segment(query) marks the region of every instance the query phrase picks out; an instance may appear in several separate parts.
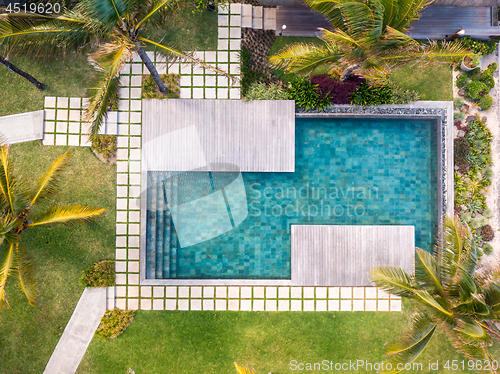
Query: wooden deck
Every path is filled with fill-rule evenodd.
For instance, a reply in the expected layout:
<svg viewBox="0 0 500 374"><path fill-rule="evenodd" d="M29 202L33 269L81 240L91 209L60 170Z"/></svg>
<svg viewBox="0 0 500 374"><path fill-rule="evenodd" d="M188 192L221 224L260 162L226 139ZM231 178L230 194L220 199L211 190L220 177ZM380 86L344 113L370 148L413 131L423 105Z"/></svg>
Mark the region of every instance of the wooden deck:
<svg viewBox="0 0 500 374"><path fill-rule="evenodd" d="M301 286L372 286L368 276L368 271L372 268L378 266L394 266L401 267L409 272L414 272L414 259L415 237L414 226L369 226L329 225L292 225L291 236L291 277L292 285Z"/></svg>
<svg viewBox="0 0 500 374"><path fill-rule="evenodd" d="M479 39L489 39L490 36L496 36L500 35L500 27L492 26L492 16L490 7L464 7L442 6L430 6L422 11L422 17L416 22L412 24L408 34L417 39L443 39L446 35L450 35L462 28L466 31L466 35L469 35ZM318 28L322 28L331 29L329 22L322 14L312 11L308 6L278 6L276 14L277 35L280 33L282 24L287 26L282 35L285 36L299 36L314 37L318 35Z"/></svg>
<svg viewBox="0 0 500 374"><path fill-rule="evenodd" d="M294 101L256 101L246 102L234 100L195 100L171 99L169 100L143 100L142 142L143 170L170 171L188 171L199 168L205 168L209 164L229 163L238 166L241 171L258 172L293 172L295 168L295 110ZM221 165L216 167L210 167L212 171L235 170Z"/></svg>

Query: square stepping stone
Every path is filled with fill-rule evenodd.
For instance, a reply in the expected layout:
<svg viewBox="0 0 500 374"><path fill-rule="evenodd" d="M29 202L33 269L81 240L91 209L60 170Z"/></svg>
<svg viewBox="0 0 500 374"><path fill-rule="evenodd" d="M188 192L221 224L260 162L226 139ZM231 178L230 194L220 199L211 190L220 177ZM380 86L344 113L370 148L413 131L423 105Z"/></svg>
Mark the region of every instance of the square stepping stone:
<svg viewBox="0 0 500 374"><path fill-rule="evenodd" d="M240 39L241 37L241 28L239 27L230 27L229 36L229 38L234 39Z"/></svg>
<svg viewBox="0 0 500 374"><path fill-rule="evenodd" d="M204 299L203 300L203 310L209 310L213 311L214 309L214 300L208 299L210 300Z"/></svg>
<svg viewBox="0 0 500 374"><path fill-rule="evenodd" d="M239 75L241 71L240 69L240 65L238 64L231 64L230 67L230 74L235 75Z"/></svg>
<svg viewBox="0 0 500 374"><path fill-rule="evenodd" d="M256 18L262 18L263 16L263 6L253 6L252 10L253 12L253 17Z"/></svg>
<svg viewBox="0 0 500 374"><path fill-rule="evenodd" d="M380 300L379 298L378 302L378 306L377 310L380 311L389 311L389 300Z"/></svg>
<svg viewBox="0 0 500 374"><path fill-rule="evenodd" d="M214 88L205 88L205 98L208 99L216 99L216 89Z"/></svg>
<svg viewBox="0 0 500 374"><path fill-rule="evenodd" d="M218 17L218 26L229 26L229 17L230 16L226 15L219 14Z"/></svg>
<svg viewBox="0 0 500 374"><path fill-rule="evenodd" d="M140 221L140 212L132 211L130 211L128 215L129 216L128 221L131 222L135 222L139 223Z"/></svg>
<svg viewBox="0 0 500 374"><path fill-rule="evenodd" d="M153 61L155 60L155 52L153 51L146 51L146 53L150 60Z"/></svg>
<svg viewBox="0 0 500 374"><path fill-rule="evenodd" d="M315 304L314 300L303 300L303 311L314 311L315 309Z"/></svg>
<svg viewBox="0 0 500 374"><path fill-rule="evenodd" d="M277 311L277 300L266 300L265 303L265 310L268 311Z"/></svg>
<svg viewBox="0 0 500 374"><path fill-rule="evenodd" d="M240 51L241 47L241 39L231 39L229 43L229 49L235 51ZM252 25L248 26L251 27L251 26ZM239 59L238 60L239 62Z"/></svg>
<svg viewBox="0 0 500 374"><path fill-rule="evenodd" d="M79 146L80 136L78 135L69 135L68 138L68 145L71 146Z"/></svg>
<svg viewBox="0 0 500 374"><path fill-rule="evenodd" d="M290 310L293 311L302 311L302 300L291 300L291 306Z"/></svg>
<svg viewBox="0 0 500 374"><path fill-rule="evenodd" d="M253 300L253 311L264 311L264 300Z"/></svg>
<svg viewBox="0 0 500 374"><path fill-rule="evenodd" d="M251 311L252 309L252 300L241 300L240 303L240 311Z"/></svg>
<svg viewBox="0 0 500 374"><path fill-rule="evenodd" d="M142 89L140 88L131 88L130 97L133 99L140 99L141 97L141 93Z"/></svg>
<svg viewBox="0 0 500 374"><path fill-rule="evenodd" d="M57 122L56 125L56 132L59 133L67 133L68 129L68 123L66 122Z"/></svg>
<svg viewBox="0 0 500 374"><path fill-rule="evenodd" d="M227 296L227 288L225 287L216 287L216 298L226 298Z"/></svg>
<svg viewBox="0 0 500 374"><path fill-rule="evenodd" d="M303 290L303 297L305 298L309 298L313 299L315 297L314 288L315 287L304 287Z"/></svg>
<svg viewBox="0 0 500 374"><path fill-rule="evenodd" d="M204 89L202 88L193 88L193 99L203 99L204 97Z"/></svg>
<svg viewBox="0 0 500 374"><path fill-rule="evenodd" d="M119 97L125 99L131 98L130 97L130 89L127 87L123 87L119 89Z"/></svg>
<svg viewBox="0 0 500 374"><path fill-rule="evenodd" d="M200 299L192 299L191 301L190 299L191 305L190 310L194 310L198 311L202 310L202 300Z"/></svg>
<svg viewBox="0 0 500 374"><path fill-rule="evenodd" d="M226 88L218 88L217 91L217 98L220 99L228 99L229 90Z"/></svg>
<svg viewBox="0 0 500 374"><path fill-rule="evenodd" d="M378 289L378 293L377 291L378 296L376 296L380 299L389 299L389 294L383 290L379 288Z"/></svg>
<svg viewBox="0 0 500 374"><path fill-rule="evenodd" d="M156 54L155 59L156 63L166 63L167 61L167 57L161 53L160 52L156 52Z"/></svg>
<svg viewBox="0 0 500 374"><path fill-rule="evenodd" d="M216 85L216 76L215 76L209 75L211 76L205 76L205 86L208 87L215 87Z"/></svg>
<svg viewBox="0 0 500 374"><path fill-rule="evenodd" d="M216 52L214 51L206 51L205 54L205 60L207 63L211 63L216 62Z"/></svg>
<svg viewBox="0 0 500 374"><path fill-rule="evenodd" d="M47 108L55 108L56 106L56 97L52 97L46 96L44 100L44 107Z"/></svg>
<svg viewBox="0 0 500 374"><path fill-rule="evenodd" d="M191 89L190 87L181 87L180 92L180 98L185 99L190 99L192 98Z"/></svg>
<svg viewBox="0 0 500 374"><path fill-rule="evenodd" d="M139 136L141 135L141 126L139 125L130 125L130 135L134 135Z"/></svg>
<svg viewBox="0 0 500 374"><path fill-rule="evenodd" d="M264 287L253 287L253 298L264 298Z"/></svg>
<svg viewBox="0 0 500 374"><path fill-rule="evenodd" d="M290 296L290 288L288 287L279 287L278 290L278 297L281 299L288 299Z"/></svg>
<svg viewBox="0 0 500 374"><path fill-rule="evenodd" d="M130 85L134 87L141 87L143 79L142 80L142 75L138 75L140 76L132 76L130 79Z"/></svg>
<svg viewBox="0 0 500 374"><path fill-rule="evenodd" d="M55 122L50 121L46 121L44 124L44 132L47 133L54 133L55 131Z"/></svg>
<svg viewBox="0 0 500 374"><path fill-rule="evenodd" d="M352 288L350 287L341 287L340 290L340 297L343 299L348 299L352 298Z"/></svg>
<svg viewBox="0 0 500 374"><path fill-rule="evenodd" d="M118 124L116 123L110 122L112 123L106 123L106 134L111 135L117 135L118 133Z"/></svg>
<svg viewBox="0 0 500 374"><path fill-rule="evenodd" d="M70 110L69 115L69 121L81 122L81 114L80 110Z"/></svg>
<svg viewBox="0 0 500 374"><path fill-rule="evenodd" d="M236 27L241 27L241 15L231 15L230 18L230 25L231 27L238 26Z"/></svg>
<svg viewBox="0 0 500 374"><path fill-rule="evenodd" d="M139 287L135 286L131 287L128 287L127 289L127 293L128 297L138 297L139 295Z"/></svg>
<svg viewBox="0 0 500 374"><path fill-rule="evenodd" d="M338 287L329 287L328 292L328 297L331 299L339 299L340 297L340 288Z"/></svg>
<svg viewBox="0 0 500 374"><path fill-rule="evenodd" d="M164 310L164 300L162 299L154 299L153 302L153 310Z"/></svg>
<svg viewBox="0 0 500 374"><path fill-rule="evenodd" d="M266 295L265 297L270 299L273 298L277 298L277 288L275 287L266 287Z"/></svg>
<svg viewBox="0 0 500 374"><path fill-rule="evenodd" d="M239 3L231 3L230 6L230 13L231 15L236 14L241 14L241 4Z"/></svg>
<svg viewBox="0 0 500 374"><path fill-rule="evenodd" d="M73 97L71 98L70 99L70 108L81 108L81 105L82 99L78 97Z"/></svg>
<svg viewBox="0 0 500 374"><path fill-rule="evenodd" d="M340 309L340 300L328 300L328 311L339 311Z"/></svg>
<svg viewBox="0 0 500 374"><path fill-rule="evenodd" d="M325 287L317 287L316 290L316 298L319 299L326 299L327 297L327 288Z"/></svg>
<svg viewBox="0 0 500 374"><path fill-rule="evenodd" d="M253 8L251 4L242 4L241 7L241 16L247 16L252 17L252 8Z"/></svg>
<svg viewBox="0 0 500 374"><path fill-rule="evenodd" d="M126 236L117 236L115 240L115 243L116 247L126 247ZM121 199L121 200L125 200L126 201L125 199Z"/></svg>
<svg viewBox="0 0 500 374"><path fill-rule="evenodd" d="M120 211L116 213L116 221L119 222L127 222L127 212L125 211ZM123 258L126 259L126 258L127 257Z"/></svg>
<svg viewBox="0 0 500 374"><path fill-rule="evenodd" d="M126 274L116 274L115 279L116 284L118 285L122 285L126 284ZM118 255L118 250L117 252L117 257Z"/></svg>
<svg viewBox="0 0 500 374"><path fill-rule="evenodd" d="M227 27L219 27L218 30L218 38L221 39L225 39L229 38L229 28Z"/></svg>
<svg viewBox="0 0 500 374"><path fill-rule="evenodd" d="M131 285L139 285L139 274L128 274L128 284Z"/></svg>
<svg viewBox="0 0 500 374"><path fill-rule="evenodd" d="M189 300L187 299L179 299L178 302L178 308L176 309L185 311L189 310Z"/></svg>
<svg viewBox="0 0 500 374"><path fill-rule="evenodd" d="M190 87L192 84L191 75L181 75L180 79L180 83L181 87Z"/></svg>
<svg viewBox="0 0 500 374"><path fill-rule="evenodd" d="M302 288L300 287L292 287L291 290L291 298L302 298Z"/></svg>
<svg viewBox="0 0 500 374"><path fill-rule="evenodd" d="M225 76L218 76L217 79L217 86L222 87L227 87L229 85L229 81L227 77Z"/></svg>
<svg viewBox="0 0 500 374"><path fill-rule="evenodd" d="M130 310L135 310L139 309L139 300L137 299L128 299L127 302L127 308Z"/></svg>
<svg viewBox="0 0 500 374"><path fill-rule="evenodd" d="M126 308L126 299L116 299L115 303L116 301L115 307L119 309L125 310Z"/></svg>
<svg viewBox="0 0 500 374"><path fill-rule="evenodd" d="M231 298L239 298L239 291L240 293L239 287L229 287L228 290L228 297Z"/></svg>
<svg viewBox="0 0 500 374"><path fill-rule="evenodd" d="M366 299L376 299L377 297L377 288L375 287L366 287L365 290Z"/></svg>
<svg viewBox="0 0 500 374"><path fill-rule="evenodd" d="M290 301L288 300L279 300L278 303L278 311L289 311L290 309Z"/></svg>
<svg viewBox="0 0 500 374"><path fill-rule="evenodd" d="M232 63L238 63L240 62L239 53L237 52L230 52L230 56L229 56L231 64Z"/></svg>
<svg viewBox="0 0 500 374"><path fill-rule="evenodd" d="M219 311L223 311L227 310L227 300L223 299L216 299L215 304L215 310Z"/></svg>
<svg viewBox="0 0 500 374"><path fill-rule="evenodd" d="M133 123L141 123L142 119L142 113L138 112L131 112L130 115L130 122Z"/></svg>
<svg viewBox="0 0 500 374"><path fill-rule="evenodd" d="M219 51L228 50L229 48L229 39L218 39L218 44L217 48Z"/></svg>
<svg viewBox="0 0 500 374"><path fill-rule="evenodd" d="M261 17L254 17L253 20L253 24L252 28L257 29L263 29L263 18Z"/></svg>
<svg viewBox="0 0 500 374"><path fill-rule="evenodd" d="M365 311L376 311L377 309L377 300L365 300Z"/></svg>
<svg viewBox="0 0 500 374"><path fill-rule="evenodd" d="M140 233L140 225L136 224L130 224L128 229L129 235L139 235Z"/></svg>
<svg viewBox="0 0 500 374"><path fill-rule="evenodd" d="M165 293L165 288L163 287L153 287L153 297L156 298L163 298Z"/></svg>
<svg viewBox="0 0 500 374"><path fill-rule="evenodd" d="M125 75L131 74L130 73L131 69L131 65L128 63L126 63L122 68L120 71L120 74Z"/></svg>
<svg viewBox="0 0 500 374"><path fill-rule="evenodd" d="M69 102L69 98L67 97L58 97L57 100L57 108L68 108Z"/></svg>
<svg viewBox="0 0 500 374"><path fill-rule="evenodd" d="M181 74L189 75L192 74L192 65L190 64L181 64L181 66L180 70Z"/></svg>
<svg viewBox="0 0 500 374"><path fill-rule="evenodd" d="M140 148L141 146L141 138L139 137L131 137L130 140L130 147L133 148ZM140 183L140 180L139 181Z"/></svg>
<svg viewBox="0 0 500 374"><path fill-rule="evenodd" d="M178 63L173 63L168 66L168 73L173 74L179 74L180 72L180 64Z"/></svg>
<svg viewBox="0 0 500 374"><path fill-rule="evenodd" d="M190 292L191 290L191 298L201 298L202 296L202 287L198 286L192 286Z"/></svg>
<svg viewBox="0 0 500 374"><path fill-rule="evenodd" d="M131 161L130 164L130 172L133 173L140 173L141 171L141 165L140 161Z"/></svg>
<svg viewBox="0 0 500 374"><path fill-rule="evenodd" d="M236 88L231 88L230 91L230 99L235 99L239 100L241 98L240 89Z"/></svg>
<svg viewBox="0 0 500 374"><path fill-rule="evenodd" d="M401 300L390 300L390 311L395 311L400 312L402 309L402 305Z"/></svg>
<svg viewBox="0 0 500 374"><path fill-rule="evenodd" d="M211 286L206 286L204 287L203 288L203 298L214 298L214 294L215 288Z"/></svg>
<svg viewBox="0 0 500 374"><path fill-rule="evenodd" d="M224 5L219 5L218 8L218 13L221 14L228 14L229 12L229 5L227 4L222 4Z"/></svg>
<svg viewBox="0 0 500 374"><path fill-rule="evenodd" d="M45 120L55 120L56 114L56 110L54 109L45 109Z"/></svg>
<svg viewBox="0 0 500 374"><path fill-rule="evenodd" d="M133 52L132 57L132 62L142 62L142 61L139 55L137 54L139 53Z"/></svg>
<svg viewBox="0 0 500 374"><path fill-rule="evenodd" d="M117 174L117 185L128 185L128 174ZM121 232L124 234L126 234L126 230L125 228L125 232ZM120 226L126 227L126 225L122 225ZM119 232L117 227L117 229L117 235ZM117 208L118 210L118 207Z"/></svg>
<svg viewBox="0 0 500 374"><path fill-rule="evenodd" d="M364 287L353 287L353 298L356 299L363 299L365 298L364 289L365 291Z"/></svg>
<svg viewBox="0 0 500 374"><path fill-rule="evenodd" d="M143 64L141 63L135 63L132 65L131 74L134 75L142 75L143 71ZM147 69L146 70L147 72Z"/></svg>
<svg viewBox="0 0 500 374"><path fill-rule="evenodd" d="M365 301L363 300L353 300L353 311L364 311L364 305Z"/></svg>
<svg viewBox="0 0 500 374"><path fill-rule="evenodd" d="M128 264L128 272L131 273L138 273L139 271L139 262L137 261L129 261Z"/></svg>
<svg viewBox="0 0 500 374"><path fill-rule="evenodd" d="M177 287L173 286L170 286L165 288L165 292L166 298L176 298L177 296Z"/></svg>
<svg viewBox="0 0 500 374"><path fill-rule="evenodd" d="M128 100L119 100L118 105L118 110L121 111L128 111L130 106L130 101Z"/></svg>
<svg viewBox="0 0 500 374"><path fill-rule="evenodd" d="M176 310L177 308L177 300L175 299L168 299L166 300L165 301L165 310Z"/></svg>
<svg viewBox="0 0 500 374"><path fill-rule="evenodd" d="M193 75L204 75L206 69L204 68L200 65L194 65L193 68Z"/></svg>
<svg viewBox="0 0 500 374"><path fill-rule="evenodd" d="M197 76L193 76L192 80L193 84L193 86L197 86L202 87L204 86L204 77L203 75L199 75ZM182 77L181 78L182 80Z"/></svg>
<svg viewBox="0 0 500 374"><path fill-rule="evenodd" d="M128 239L128 247L131 248L138 248L140 245L140 240L139 236L129 236ZM138 268L137 271L139 271Z"/></svg>
<svg viewBox="0 0 500 374"><path fill-rule="evenodd" d="M352 311L352 300L340 300L340 311Z"/></svg>
<svg viewBox="0 0 500 374"><path fill-rule="evenodd" d="M121 76L120 77L120 85L123 86L129 86L130 84L130 76L123 75Z"/></svg>
<svg viewBox="0 0 500 374"><path fill-rule="evenodd" d="M63 110L59 109L57 111L57 121L67 121L68 119L68 114L69 114L68 110L62 109Z"/></svg>
<svg viewBox="0 0 500 374"><path fill-rule="evenodd" d="M129 120L129 113L127 112L119 112L118 115L118 123L121 124L128 124Z"/></svg>
<svg viewBox="0 0 500 374"><path fill-rule="evenodd" d="M128 200L125 198L118 198L116 201L116 209L121 210L127 210L128 206ZM126 237L117 237L117 243L116 245L120 247L125 247L126 245Z"/></svg>
<svg viewBox="0 0 500 374"><path fill-rule="evenodd" d="M167 64L165 63L158 63L160 64L156 64L155 66L158 73L158 74L162 75L167 73Z"/></svg>
<svg viewBox="0 0 500 374"><path fill-rule="evenodd" d="M130 110L133 111L141 111L142 107L142 101L140 100L132 100L130 103Z"/></svg>
<svg viewBox="0 0 500 374"><path fill-rule="evenodd" d="M116 293L116 297L126 297L126 287L124 286L116 286L115 289ZM118 267L121 269L124 269L125 267L121 265L126 265L126 261L119 261L115 263L117 264L115 265L122 264ZM124 270L120 270L120 272L126 271ZM117 266L116 269L118 269L118 268ZM116 270L117 272L119 271L117 270Z"/></svg>
<svg viewBox="0 0 500 374"><path fill-rule="evenodd" d="M239 311L240 309L239 304L239 300L237 299L230 299L228 302L228 310L231 311Z"/></svg>
<svg viewBox="0 0 500 374"><path fill-rule="evenodd" d="M317 300L316 303L316 311L325 312L327 311L327 300Z"/></svg>
<svg viewBox="0 0 500 374"><path fill-rule="evenodd" d="M241 298L244 299L248 299L252 297L252 287L241 287L241 291L240 289L241 294Z"/></svg>

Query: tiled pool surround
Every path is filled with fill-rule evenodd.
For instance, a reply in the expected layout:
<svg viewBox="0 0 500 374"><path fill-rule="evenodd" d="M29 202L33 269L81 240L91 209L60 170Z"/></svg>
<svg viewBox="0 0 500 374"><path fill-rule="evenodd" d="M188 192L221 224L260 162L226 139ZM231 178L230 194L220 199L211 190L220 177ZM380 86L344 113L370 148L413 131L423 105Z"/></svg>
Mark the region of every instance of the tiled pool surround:
<svg viewBox="0 0 500 374"><path fill-rule="evenodd" d="M446 195L446 178L446 146L445 148L446 137L447 111L443 109L409 108L359 108L347 106L341 106L337 108L333 107L329 109L337 112L334 113L325 113L319 114L320 117L341 117L343 116L356 117L361 115L365 117L373 117L375 122L377 117L383 117L404 118L405 121L425 118L433 121L437 126L441 130L436 138L440 138L439 147L435 146L439 148L438 153L442 155L439 159L438 165L444 179L437 180L438 190L443 191L437 198L441 207L448 201ZM263 224L265 229L273 227L273 222L259 216L260 219L254 220L252 224L261 228L256 233L255 237L263 243L259 250L264 247L268 250L268 254L263 256L264 261L267 269L271 269L273 278L285 279L290 276L286 269L289 264L289 226L280 224L275 226L280 226L278 229L282 235L278 239L276 235L272 235L267 231L262 229ZM234 238L225 237L221 237L212 242L206 242L201 245L183 248L184 251L180 258L181 268L184 274L202 274L210 270L217 269L217 271L227 265L227 259L223 259L213 255L216 248L221 246L225 241L229 240L234 245ZM402 152L387 160L387 162L392 163L398 158L402 160L418 157L418 152L412 155L411 150L415 151L421 142L418 138L419 131L410 135L407 131L400 134L394 134L397 136L407 136L403 141L413 145L409 149ZM242 236L243 240L242 244L237 246L241 247L242 253L237 266L235 266L236 272L240 278L242 269L248 268L248 264L252 262L251 255L248 250L256 245ZM221 280L222 284L244 284L241 282L252 284L286 284L286 280L280 281L263 279L264 277L256 275L252 276L259 279L249 280ZM313 220L306 221L303 223L313 223L342 224L353 222L356 224L374 224L370 221L362 218L348 221L345 220L346 216L344 216L340 223L338 217L333 220L322 220L315 216ZM172 279L168 280L143 280L144 284L196 284L196 280L187 280ZM400 185L403 189L403 195L413 193L418 189L427 188L427 191L436 190L436 188L426 184L422 187L418 177L413 186L408 186ZM311 168L311 175L304 175L306 185L308 185L307 179L313 180L315 176L324 177L321 172L325 170L325 161L320 165L316 165ZM244 173L247 186L254 185L264 178L266 173ZM368 188L364 191L372 195L371 198L375 197L375 200L370 200L365 197L363 201L369 205L373 205L377 198L380 198L380 192L372 188L371 192ZM314 147L320 145L314 144L309 148L304 146L304 154L297 153L298 160L302 157L306 162L308 157L307 152L314 152ZM338 149L347 152L346 143L353 138L342 136L339 138L343 144L335 144ZM417 237L417 245L426 246L422 237L427 235L427 242L432 239L432 233L426 232ZM358 166L363 170L363 165L354 165L350 164L348 168L355 172L353 176L359 185L360 179L356 179L356 171ZM201 279L197 281L206 284L217 284L217 280ZM277 180L285 178L285 180L295 173L281 173L282 175L278 175ZM380 219L379 223L395 223L388 217ZM273 180L268 180L269 185L260 183L262 188L270 187L273 188ZM321 138L320 142L325 144L332 141L332 137L328 140L328 136ZM318 114L302 114L298 113L297 117L319 116ZM401 174L401 177L415 172L411 168ZM302 223L301 218L295 217L295 222L292 217L291 223ZM417 205L409 210L413 211L418 208L418 201L413 202ZM436 208L435 216L441 216L442 211L438 212ZM250 279L250 272L242 276ZM195 267L189 265L193 262L200 265ZM245 258L248 260L246 264L240 264ZM378 114L372 109L377 109L383 113ZM281 250L282 255L279 255L280 248L285 248L285 251ZM345 170L348 165L337 165L343 166ZM235 256L238 257L237 250L235 250ZM351 197L356 201L356 195ZM323 161L328 160L327 156ZM252 196L249 192L247 196ZM411 212L406 212L406 214L411 214ZM371 220L376 219L371 216ZM240 233L245 231L240 229ZM210 256L206 255L210 251ZM255 190L252 194L256 195ZM307 131L311 131L310 127Z"/></svg>

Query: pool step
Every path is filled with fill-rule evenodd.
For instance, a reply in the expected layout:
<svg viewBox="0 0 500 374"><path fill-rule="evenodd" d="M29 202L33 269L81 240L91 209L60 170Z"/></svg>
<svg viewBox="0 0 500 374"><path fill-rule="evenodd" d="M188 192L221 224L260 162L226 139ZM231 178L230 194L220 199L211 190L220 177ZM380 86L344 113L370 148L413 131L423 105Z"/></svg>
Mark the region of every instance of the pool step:
<svg viewBox="0 0 500 374"><path fill-rule="evenodd" d="M155 226L156 230L156 257L155 272L156 278L163 278L163 264L164 242L164 231L165 229L164 214L166 207L166 203L164 198L163 189L163 184L161 181L157 181L156 186L156 200L157 204L156 209L157 209L156 216L156 222Z"/></svg>
<svg viewBox="0 0 500 374"><path fill-rule="evenodd" d="M156 194L152 192L155 191L156 179L155 173L151 173L148 177L149 190L147 196L148 201L147 206L148 206L147 215L147 231L146 236L147 244L146 248L148 260L146 266L147 278L156 278L156 217L157 213L156 204Z"/></svg>

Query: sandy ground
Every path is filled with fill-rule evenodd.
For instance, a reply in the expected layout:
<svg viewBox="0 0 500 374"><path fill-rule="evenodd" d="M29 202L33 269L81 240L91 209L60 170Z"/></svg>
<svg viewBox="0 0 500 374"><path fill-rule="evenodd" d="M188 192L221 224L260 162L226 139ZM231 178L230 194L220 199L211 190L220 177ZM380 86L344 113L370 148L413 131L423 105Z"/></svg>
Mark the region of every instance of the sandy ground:
<svg viewBox="0 0 500 374"><path fill-rule="evenodd" d="M488 125L493 135L492 148L492 158L493 162L492 171L493 171L492 184L487 195L487 205L492 210L493 216L488 220L495 233L495 237L490 243L494 249L493 255L486 255L482 258L484 263L492 262L497 265L500 263L500 226L500 120L500 92L499 71L497 70L493 76L496 82L495 88L489 93L493 98L493 106L487 111L481 111L471 103L466 101L466 103L470 106L469 113L477 116L481 118L486 116ZM490 63L497 62L500 67L499 52L498 46L496 50L493 54L481 58L481 69L485 70ZM454 93L454 97L458 97L458 90L454 83L453 87ZM454 80L461 73L454 71Z"/></svg>

